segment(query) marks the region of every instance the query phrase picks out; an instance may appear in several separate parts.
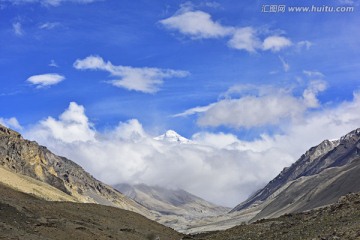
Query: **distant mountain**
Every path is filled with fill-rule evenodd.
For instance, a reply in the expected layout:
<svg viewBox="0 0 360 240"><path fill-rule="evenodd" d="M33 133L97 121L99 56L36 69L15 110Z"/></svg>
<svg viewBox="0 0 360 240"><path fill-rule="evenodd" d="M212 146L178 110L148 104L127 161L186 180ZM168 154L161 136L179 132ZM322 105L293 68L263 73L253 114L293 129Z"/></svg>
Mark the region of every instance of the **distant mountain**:
<svg viewBox="0 0 360 240"><path fill-rule="evenodd" d="M31 178L51 186L55 189L59 190L74 201L86 203L95 203L117 207L137 212L149 217L151 216L149 211L111 187L97 180L78 165L64 157L60 157L50 152L46 147L40 146L35 142L23 139L20 134L1 125L0 126L0 165L9 176L11 175L12 179L19 179L16 181L11 181L0 177L0 181L15 189L27 192L32 193L35 191L37 196L50 200L55 200L59 198L51 199L53 195L59 196L58 192L54 195L50 189L46 190L41 185L31 180ZM25 174L28 178L20 177ZM20 189L21 184L26 184ZM35 189L32 192L28 189ZM11 173L19 174L17 176Z"/></svg>
<svg viewBox="0 0 360 240"><path fill-rule="evenodd" d="M235 207L231 212L242 211L248 210L254 208L257 213L252 221L262 218L277 217L283 214L304 211L334 203L342 196L350 192L360 192L360 128L349 133L338 140L332 141L326 140L309 150L297 161L289 167L284 169L276 178L269 182L266 186L244 202Z"/></svg>
<svg viewBox="0 0 360 240"><path fill-rule="evenodd" d="M186 230L188 226L192 225L202 219L220 215L227 213L231 209L210 203L203 199L187 192L181 189L174 190L156 186L150 186L143 184L132 185L126 184L118 184L113 187L117 189L130 198L150 210L160 213L158 221L179 231L182 231Z"/></svg>
<svg viewBox="0 0 360 240"><path fill-rule="evenodd" d="M186 144L191 143L191 140L188 139L180 135L176 132L172 130L169 130L164 134L154 138L155 140L164 141L172 143Z"/></svg>
<svg viewBox="0 0 360 240"><path fill-rule="evenodd" d="M227 212L229 208L219 206L211 203L184 190L180 189L173 190L157 186L150 186L143 184L132 185L126 184L119 184L114 186L114 188L120 191L127 196L142 205L151 210L154 210L165 215L177 215L191 217L202 216L200 217L209 216L215 216Z"/></svg>

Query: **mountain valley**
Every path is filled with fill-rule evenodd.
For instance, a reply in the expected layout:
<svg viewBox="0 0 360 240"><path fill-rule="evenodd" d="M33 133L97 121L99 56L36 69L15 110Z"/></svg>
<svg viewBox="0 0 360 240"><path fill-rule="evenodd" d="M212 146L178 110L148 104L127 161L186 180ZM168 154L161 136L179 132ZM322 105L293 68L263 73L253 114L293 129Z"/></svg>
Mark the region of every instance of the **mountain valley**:
<svg viewBox="0 0 360 240"><path fill-rule="evenodd" d="M70 235L73 239L241 239L320 239L360 239L360 233L357 227L360 223L360 196L355 192L360 192L360 129L356 129L337 140L326 140L310 149L289 167L285 168L279 175L248 199L231 210L208 202L181 189L170 189L158 186L119 184L112 187L97 180L75 163L65 158L57 156L35 142L26 140L18 133L0 125L0 239L63 239ZM157 141L168 141L172 144L190 144L187 140L171 130Z"/></svg>

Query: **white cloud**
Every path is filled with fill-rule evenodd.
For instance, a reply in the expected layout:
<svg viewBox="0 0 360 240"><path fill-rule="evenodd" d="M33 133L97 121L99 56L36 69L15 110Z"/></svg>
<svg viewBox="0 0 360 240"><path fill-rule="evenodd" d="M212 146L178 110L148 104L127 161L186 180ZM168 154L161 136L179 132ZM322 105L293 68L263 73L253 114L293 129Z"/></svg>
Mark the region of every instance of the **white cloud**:
<svg viewBox="0 0 360 240"><path fill-rule="evenodd" d="M12 24L14 34L18 36L20 36L24 35L24 32L22 28L22 24L20 22L16 22Z"/></svg>
<svg viewBox="0 0 360 240"><path fill-rule="evenodd" d="M51 73L47 74L35 75L28 78L27 81L32 84L38 86L36 87L40 88L48 86L55 85L59 83L65 79L65 77L61 75L54 73Z"/></svg>
<svg viewBox="0 0 360 240"><path fill-rule="evenodd" d="M91 128L92 124L88 120L87 116L85 115L85 111L84 107L74 102L71 102L68 108L65 112L60 115L58 121L52 117L48 117L47 119L43 120L32 129L32 136L42 142L46 143L47 139L55 142L60 141L66 143L72 143L78 141L86 142L87 141L95 141L95 131Z"/></svg>
<svg viewBox="0 0 360 240"><path fill-rule="evenodd" d="M180 78L185 77L190 73L183 71L168 69L150 68L146 67L142 68L138 68L126 66L114 66L110 61L105 62L101 57L97 56L89 56L84 59L79 59L75 61L74 66L76 69L83 70L100 70L109 72L112 76L116 77L120 77L120 79L112 80L109 82L114 86L124 88L130 90L138 91L146 93L154 93L159 91L159 86L163 85L163 80L167 78L173 78L175 77Z"/></svg>
<svg viewBox="0 0 360 240"><path fill-rule="evenodd" d="M235 49L241 50L245 50L249 52L255 52L261 45L261 43L257 36L257 33L255 29L251 27L247 27L243 28L239 28L235 30L233 35L231 39L228 42L228 46Z"/></svg>
<svg viewBox="0 0 360 240"><path fill-rule="evenodd" d="M198 113L198 124L201 126L209 126L211 127L226 126L233 128L247 128L260 127L279 124L285 121L299 120L308 109L318 107L319 103L316 95L326 89L326 82L319 80L309 82L309 86L303 90L303 96L295 96L290 90L265 86L241 85L230 88L224 95L225 99L220 100L207 106L193 108L189 109L182 113L173 116L184 116ZM234 93L240 94L240 97L230 98Z"/></svg>
<svg viewBox="0 0 360 240"><path fill-rule="evenodd" d="M55 22L47 22L42 24L39 26L39 30L40 29L50 30L55 28L61 25L59 24L61 23Z"/></svg>
<svg viewBox="0 0 360 240"><path fill-rule="evenodd" d="M282 120L290 118L295 118L302 115L300 114L306 109L300 100L288 94L281 94L275 93L275 94L264 96L247 96L237 99L225 99L218 102L207 111L200 115L197 123L201 126L210 126L215 127L223 125L236 128L245 127L245 128L258 127L269 125L274 125L280 123Z"/></svg>
<svg viewBox="0 0 360 240"><path fill-rule="evenodd" d="M217 38L226 36L230 34L233 30L232 28L223 26L219 23L212 20L210 15L202 11L186 11L185 12L183 8L179 13L169 18L160 21L165 27L169 29L176 30L183 34L188 35L194 38Z"/></svg>
<svg viewBox="0 0 360 240"><path fill-rule="evenodd" d="M308 88L304 90L303 95L304 100L307 107L314 108L318 107L320 104L317 98L318 93L322 92L323 91L327 88L327 85L325 81L319 80L313 80L315 81L311 81L309 86Z"/></svg>
<svg viewBox="0 0 360 240"><path fill-rule="evenodd" d="M168 29L177 31L194 39L223 38L229 38L227 43L228 47L239 50L244 50L253 53L259 50L265 51L269 50L276 52L293 45L290 39L282 36L268 36L263 41L259 38L266 33L251 26L243 27L226 26L213 20L210 14L202 11L194 11L192 4L186 4L181 6L180 10L172 16L166 19L161 20L160 23ZM304 41L298 46L303 45L307 46L311 42Z"/></svg>
<svg viewBox="0 0 360 240"><path fill-rule="evenodd" d="M172 117L183 117L191 115L198 113L206 112L208 110L214 105L212 104L211 104L207 106L200 106L189 109L181 113L173 115Z"/></svg>
<svg viewBox="0 0 360 240"><path fill-rule="evenodd" d="M111 138L130 141L135 142L137 142L147 137L149 136L145 133L145 132L141 123L136 119L131 119L126 122L122 122L118 124L118 126L113 130L108 132L106 135Z"/></svg>
<svg viewBox="0 0 360 240"><path fill-rule="evenodd" d="M323 78L325 75L322 73L318 71L314 71L304 70L303 73L307 76L312 78L314 77L319 78Z"/></svg>
<svg viewBox="0 0 360 240"><path fill-rule="evenodd" d="M292 45L292 43L288 38L281 36L268 36L263 42L263 50L270 50L274 52L277 52Z"/></svg>
<svg viewBox="0 0 360 240"><path fill-rule="evenodd" d="M100 132L93 128L86 115L83 107L75 103L71 103L68 109L57 120L51 117L39 123L33 128L25 131L26 137L40 142L56 153L63 155L77 162L97 178L109 184L115 184L120 182L143 183L162 186L179 187L191 192L216 203L234 206L243 200L278 174L282 168L288 166L297 159L312 146L319 144L322 140L338 138L349 131L360 126L360 94L355 92L353 100L329 107L320 108L315 111L306 112L302 121L295 121L289 124L279 125L280 131L272 135L263 134L254 140L248 141L242 140L232 134L203 132L195 134L192 139L193 144L177 144L154 140L142 127L140 123L134 119L124 122L113 128Z"/></svg>
<svg viewBox="0 0 360 240"><path fill-rule="evenodd" d="M19 130L23 129L23 128L15 117L7 118L1 118L0 116L0 124L1 124L6 127L13 128L17 130Z"/></svg>
<svg viewBox="0 0 360 240"><path fill-rule="evenodd" d="M284 71L287 72L290 70L290 66L289 63L284 60L284 57L283 59L280 55L279 58L282 64L283 68Z"/></svg>
<svg viewBox="0 0 360 240"><path fill-rule="evenodd" d="M97 178L110 184L124 182L137 183L142 182L148 184L182 188L215 202L232 206L236 204L257 188L273 177L284 165L288 165L291 160L288 156L271 149L265 153L257 153L250 151L231 150L203 143L183 144L169 143L165 141L157 141L146 133L139 122L135 118L103 132L96 131L88 120L83 107L75 103L71 103L68 109L57 119L49 117L26 131L25 136L47 146L50 150L76 161ZM279 162L275 163L268 161L270 155ZM226 142L230 143L237 140L236 137ZM229 198L223 199L225 193Z"/></svg>
<svg viewBox="0 0 360 240"><path fill-rule="evenodd" d="M309 50L310 48L313 44L312 42L308 41L301 41L296 44L296 45L299 51L300 50L303 48L306 48L304 49Z"/></svg>

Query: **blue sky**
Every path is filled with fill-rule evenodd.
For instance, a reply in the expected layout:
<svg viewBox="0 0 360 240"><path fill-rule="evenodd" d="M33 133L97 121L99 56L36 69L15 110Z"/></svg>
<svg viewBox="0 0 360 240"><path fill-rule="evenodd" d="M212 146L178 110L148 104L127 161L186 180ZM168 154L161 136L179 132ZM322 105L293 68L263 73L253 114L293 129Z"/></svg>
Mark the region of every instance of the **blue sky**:
<svg viewBox="0 0 360 240"><path fill-rule="evenodd" d="M66 0L0 0L0 122L16 129L41 143L51 145L48 138L61 140L65 143L86 142L94 140L93 136L111 135L119 126L128 127L142 136L153 137L171 129L204 145L214 147L211 157L215 158L222 151L237 142L239 154L250 151L257 153L281 148L286 160L281 161L264 177L254 174L245 180L236 178L225 180L223 184L238 181L231 189L232 199L227 203L207 192L201 191L206 185L193 186L185 182L178 183L174 180L174 186L182 187L220 204L233 205L270 179L282 168L294 161L305 150L325 138L335 138L360 125L360 117L357 113L360 69L360 30L359 1L350 0L299 1L295 0L195 1ZM95 171L87 161L85 155L79 156L70 150L74 145L59 149L54 145L51 150L76 159L94 174L105 181L113 183L120 181L136 182L141 181L160 185L173 180L155 181L153 177L138 177L142 173L137 172L127 178L115 179ZM312 6L353 7L353 12L289 12L288 6ZM279 143L279 138L306 138L299 133L309 133L303 145L289 149ZM79 140L55 134L60 131L71 131L73 122L78 123ZM270 13L260 12L264 5L286 5L286 12ZM254 187L240 193L235 191L250 181ZM68 111L67 117L58 117ZM320 123L318 119L327 119Z"/></svg>

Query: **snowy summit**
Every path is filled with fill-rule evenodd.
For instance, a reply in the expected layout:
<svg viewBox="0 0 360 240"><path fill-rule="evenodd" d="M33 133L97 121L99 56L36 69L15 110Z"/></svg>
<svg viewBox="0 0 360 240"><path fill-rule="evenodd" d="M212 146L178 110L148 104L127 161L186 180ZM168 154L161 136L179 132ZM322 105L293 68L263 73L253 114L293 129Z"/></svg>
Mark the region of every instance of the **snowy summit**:
<svg viewBox="0 0 360 240"><path fill-rule="evenodd" d="M192 141L180 135L176 132L173 130L169 130L164 134L154 138L155 140L171 142L172 143L177 142L175 143L184 144L188 144L192 142Z"/></svg>

